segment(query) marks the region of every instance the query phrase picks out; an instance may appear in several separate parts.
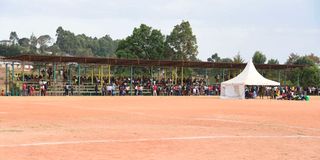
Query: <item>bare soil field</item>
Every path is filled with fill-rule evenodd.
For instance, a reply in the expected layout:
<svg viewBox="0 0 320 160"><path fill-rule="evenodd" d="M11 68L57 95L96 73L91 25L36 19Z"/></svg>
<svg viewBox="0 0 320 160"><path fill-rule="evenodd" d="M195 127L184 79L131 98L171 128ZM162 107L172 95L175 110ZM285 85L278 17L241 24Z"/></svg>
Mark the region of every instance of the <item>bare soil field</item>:
<svg viewBox="0 0 320 160"><path fill-rule="evenodd" d="M310 102L300 101L266 100L221 100L216 97L0 97L0 160L58 160L62 159L73 160L207 160L244 160L248 159L271 160L320 160L320 97L312 97Z"/></svg>

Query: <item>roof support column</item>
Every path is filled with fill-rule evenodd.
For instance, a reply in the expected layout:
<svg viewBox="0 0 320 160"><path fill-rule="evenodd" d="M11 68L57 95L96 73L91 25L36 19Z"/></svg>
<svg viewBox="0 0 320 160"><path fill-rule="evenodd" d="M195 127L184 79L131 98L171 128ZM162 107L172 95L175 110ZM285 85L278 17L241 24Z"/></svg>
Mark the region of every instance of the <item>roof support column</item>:
<svg viewBox="0 0 320 160"><path fill-rule="evenodd" d="M164 68L164 79L166 82L166 79L167 75L166 77L167 72L167 68Z"/></svg>
<svg viewBox="0 0 320 160"><path fill-rule="evenodd" d="M101 87L102 87L104 82L103 75L103 67L104 66L100 65L100 79Z"/></svg>
<svg viewBox="0 0 320 160"><path fill-rule="evenodd" d="M160 82L160 76L161 68L159 66L158 71L158 82Z"/></svg>
<svg viewBox="0 0 320 160"><path fill-rule="evenodd" d="M47 66L45 62L44 69L44 79L46 82L47 78Z"/></svg>
<svg viewBox="0 0 320 160"><path fill-rule="evenodd" d="M53 80L55 84L56 82L56 62L53 62Z"/></svg>
<svg viewBox="0 0 320 160"><path fill-rule="evenodd" d="M221 70L223 71L222 74L222 82L219 83L221 83L225 81L225 75L224 77L225 73L225 69Z"/></svg>
<svg viewBox="0 0 320 160"><path fill-rule="evenodd" d="M184 68L182 66L181 69L181 85L183 85L184 72L183 74L184 71Z"/></svg>
<svg viewBox="0 0 320 160"><path fill-rule="evenodd" d="M209 85L209 81L208 70L209 69L205 68L205 73L206 85Z"/></svg>
<svg viewBox="0 0 320 160"><path fill-rule="evenodd" d="M298 78L297 83L298 81L298 86L300 86L300 75L298 73Z"/></svg>
<svg viewBox="0 0 320 160"><path fill-rule="evenodd" d="M41 73L41 66L42 65L38 64L38 77L40 77Z"/></svg>
<svg viewBox="0 0 320 160"><path fill-rule="evenodd" d="M110 68L111 70L111 65L109 63L108 68L108 83L111 84L111 75L110 72L111 74Z"/></svg>
<svg viewBox="0 0 320 160"><path fill-rule="evenodd" d="M170 67L171 69L171 78L173 84L174 81L174 68Z"/></svg>
<svg viewBox="0 0 320 160"><path fill-rule="evenodd" d="M94 82L93 83L94 75L94 66L92 66L92 68L91 72L92 70L91 75L91 83L93 86Z"/></svg>
<svg viewBox="0 0 320 160"><path fill-rule="evenodd" d="M278 81L280 84L281 86L281 72L282 71L278 70Z"/></svg>
<svg viewBox="0 0 320 160"><path fill-rule="evenodd" d="M5 95L8 96L8 87L9 79L8 81L9 77L9 70L8 63L6 63L5 67L6 65L6 78L5 85L6 83L5 90Z"/></svg>
<svg viewBox="0 0 320 160"><path fill-rule="evenodd" d="M80 79L81 81L80 76L80 71L81 67L80 69L80 64L78 64L78 94L80 97L80 82L81 84Z"/></svg>
<svg viewBox="0 0 320 160"><path fill-rule="evenodd" d="M153 66L151 66L150 71L152 81L153 79L154 81L153 76Z"/></svg>
<svg viewBox="0 0 320 160"><path fill-rule="evenodd" d="M22 68L21 66L22 70L22 80L24 83L25 79L24 71L25 69L25 63L26 62L22 61Z"/></svg>
<svg viewBox="0 0 320 160"><path fill-rule="evenodd" d="M12 75L11 79L12 77L11 82L12 80L11 85L11 96L14 96L14 88L15 90L14 85L14 62L12 62Z"/></svg>
<svg viewBox="0 0 320 160"><path fill-rule="evenodd" d="M69 64L68 67L68 82L70 86L71 84L71 64Z"/></svg>
<svg viewBox="0 0 320 160"><path fill-rule="evenodd" d="M132 97L133 94L133 90L132 92L133 86L132 88L133 78L133 67L131 64L130 69L130 78L131 76L130 81L130 94Z"/></svg>
<svg viewBox="0 0 320 160"><path fill-rule="evenodd" d="M178 76L177 72L178 68L176 66L175 71L175 84L177 84L177 77L178 79L177 74Z"/></svg>
<svg viewBox="0 0 320 160"><path fill-rule="evenodd" d="M58 94L56 92L56 73L57 67L56 62L53 62L53 81L54 95Z"/></svg>
<svg viewBox="0 0 320 160"><path fill-rule="evenodd" d="M287 85L286 81L287 83L287 69L285 69L285 73L284 77L285 75L284 80L284 85Z"/></svg>

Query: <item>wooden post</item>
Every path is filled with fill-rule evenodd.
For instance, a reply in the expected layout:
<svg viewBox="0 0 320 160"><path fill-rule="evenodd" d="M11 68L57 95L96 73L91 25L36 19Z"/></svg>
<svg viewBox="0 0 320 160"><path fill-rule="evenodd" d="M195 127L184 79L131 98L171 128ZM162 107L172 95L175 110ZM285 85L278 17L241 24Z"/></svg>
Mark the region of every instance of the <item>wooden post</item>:
<svg viewBox="0 0 320 160"><path fill-rule="evenodd" d="M175 69L175 84L177 84L177 66Z"/></svg>
<svg viewBox="0 0 320 160"><path fill-rule="evenodd" d="M131 64L131 70L130 68L131 72L130 76L131 74L130 83L130 94L132 97L133 93L133 89L132 91L133 88L132 86L133 78L133 67Z"/></svg>
<svg viewBox="0 0 320 160"><path fill-rule="evenodd" d="M6 84L5 88L6 86L5 91L5 95L8 96L8 90L9 76L9 70L8 63L6 63L5 67L6 65Z"/></svg>
<svg viewBox="0 0 320 160"><path fill-rule="evenodd" d="M91 80L91 84L94 84L93 79L94 79L93 75L94 77L94 66L92 66L92 71L91 78L92 76Z"/></svg>
<svg viewBox="0 0 320 160"><path fill-rule="evenodd" d="M181 85L183 85L184 72L183 74L184 71L184 68L182 66L181 69Z"/></svg>
<svg viewBox="0 0 320 160"><path fill-rule="evenodd" d="M11 76L12 80L12 82L11 85L12 83L11 88L11 96L14 96L14 62L12 62L12 78Z"/></svg>
<svg viewBox="0 0 320 160"><path fill-rule="evenodd" d="M111 84L111 75L110 72L111 74L110 68L111 70L111 65L108 65L108 83Z"/></svg>
<svg viewBox="0 0 320 160"><path fill-rule="evenodd" d="M80 82L81 84L80 79L80 64L78 64L78 94L80 97Z"/></svg>
<svg viewBox="0 0 320 160"><path fill-rule="evenodd" d="M22 80L24 84L25 78L24 72L25 66L25 62L23 60L22 64L22 68L21 66L22 70Z"/></svg>

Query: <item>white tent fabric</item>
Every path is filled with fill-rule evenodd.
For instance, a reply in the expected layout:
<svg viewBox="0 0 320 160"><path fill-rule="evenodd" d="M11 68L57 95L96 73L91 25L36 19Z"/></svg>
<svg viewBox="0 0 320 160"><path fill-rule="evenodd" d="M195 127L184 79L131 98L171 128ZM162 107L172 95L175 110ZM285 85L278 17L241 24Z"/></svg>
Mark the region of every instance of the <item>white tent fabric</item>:
<svg viewBox="0 0 320 160"><path fill-rule="evenodd" d="M220 98L225 99L244 99L245 97L245 86L247 85L268 86L278 86L281 84L278 82L274 81L264 78L256 69L252 61L249 61L246 66L244 70L237 76L234 78L227 81L221 83L221 93Z"/></svg>

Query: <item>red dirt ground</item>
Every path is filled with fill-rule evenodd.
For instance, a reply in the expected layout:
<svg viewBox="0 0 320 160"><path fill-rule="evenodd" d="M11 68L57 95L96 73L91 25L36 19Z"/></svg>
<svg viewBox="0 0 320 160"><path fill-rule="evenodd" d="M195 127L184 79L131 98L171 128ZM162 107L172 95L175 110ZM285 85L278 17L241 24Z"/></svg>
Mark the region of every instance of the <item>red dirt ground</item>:
<svg viewBox="0 0 320 160"><path fill-rule="evenodd" d="M281 160L285 159L292 160L320 160L320 98L313 96L310 102L266 100L221 100L215 97L0 97L0 160L57 160L61 159L76 160L108 160L115 159L120 160L208 160L219 159L224 160L229 159L240 160L244 159Z"/></svg>

